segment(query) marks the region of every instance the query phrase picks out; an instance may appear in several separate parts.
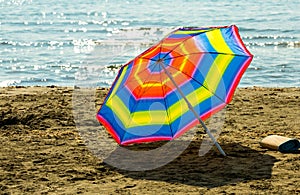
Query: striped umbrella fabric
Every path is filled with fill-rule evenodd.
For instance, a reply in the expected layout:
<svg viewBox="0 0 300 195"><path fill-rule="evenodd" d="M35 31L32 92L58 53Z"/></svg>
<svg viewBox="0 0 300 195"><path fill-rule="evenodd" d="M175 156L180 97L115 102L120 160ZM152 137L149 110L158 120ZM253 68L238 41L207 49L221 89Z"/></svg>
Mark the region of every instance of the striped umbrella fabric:
<svg viewBox="0 0 300 195"><path fill-rule="evenodd" d="M242 41L236 26L232 26L197 28L181 28L177 29L168 35L158 43L142 53L130 61L126 64L122 66L114 82L97 115L98 120L103 124L111 135L120 145L124 145L141 142L148 142L164 140L172 140L179 136L199 123L199 121L195 115L199 116L200 120L204 120L223 108L231 101L235 90L243 74L252 60L253 56L247 49Z"/></svg>

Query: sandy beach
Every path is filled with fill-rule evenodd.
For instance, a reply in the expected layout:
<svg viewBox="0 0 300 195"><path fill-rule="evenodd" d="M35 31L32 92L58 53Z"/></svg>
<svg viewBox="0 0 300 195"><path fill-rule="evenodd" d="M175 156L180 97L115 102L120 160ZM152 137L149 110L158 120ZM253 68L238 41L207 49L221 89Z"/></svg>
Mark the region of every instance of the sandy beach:
<svg viewBox="0 0 300 195"><path fill-rule="evenodd" d="M220 144L229 156L223 158L214 147L204 156L198 156L198 152L202 134L195 138L184 152L170 163L166 165L153 170L136 172L121 170L106 163L93 154L85 144L78 132L74 121L72 100L73 88L57 87L51 87L10 87L0 88L0 188L0 194L300 194L300 152L296 153L285 154L260 147L259 141L269 135L273 134L300 139L300 88L238 88L231 103L227 106L223 129L218 139ZM97 90L96 107L100 105L108 90L103 88Z"/></svg>

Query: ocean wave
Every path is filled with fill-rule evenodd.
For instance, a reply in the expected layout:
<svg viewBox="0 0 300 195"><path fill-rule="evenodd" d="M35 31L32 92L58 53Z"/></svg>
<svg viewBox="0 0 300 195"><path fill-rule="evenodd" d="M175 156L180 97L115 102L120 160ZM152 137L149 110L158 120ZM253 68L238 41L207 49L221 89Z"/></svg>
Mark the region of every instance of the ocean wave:
<svg viewBox="0 0 300 195"><path fill-rule="evenodd" d="M274 40L283 39L294 40L297 38L293 36L289 36L277 35L269 34L267 35L259 35L245 36L241 37L244 39L259 40Z"/></svg>
<svg viewBox="0 0 300 195"><path fill-rule="evenodd" d="M49 84L50 83L54 84L59 82L55 79L45 78L32 77L28 77L30 78L27 78L19 81L21 82L16 85L27 86L44 86ZM12 86L11 84L10 86Z"/></svg>
<svg viewBox="0 0 300 195"><path fill-rule="evenodd" d="M300 48L300 42L298 41L276 41L272 42L249 42L245 45L251 46L268 47L278 47L295 48Z"/></svg>
<svg viewBox="0 0 300 195"><path fill-rule="evenodd" d="M0 5L5 6L3 5L12 6L22 6L27 4L27 5L32 3L32 0L9 0L3 1L5 0L1 1L0 0Z"/></svg>
<svg viewBox="0 0 300 195"><path fill-rule="evenodd" d="M35 42L26 42L8 41L4 41L0 42L0 46L2 45L11 46L14 48L22 47L29 48L49 48L51 49L69 47L74 47L74 53L91 53L95 47L99 46L103 47L120 46L127 46L135 48L146 48L151 46L158 41L138 39L140 40L120 40L110 39L112 40L106 39L99 40L87 39L73 39L75 40L59 41ZM245 45L253 47L268 47L291 48L300 48L300 41L286 40L267 39L266 41L260 41L266 38L260 37L255 37L250 39L245 38ZM1 63L5 63L6 61L2 59ZM7 62L12 62L12 59Z"/></svg>
<svg viewBox="0 0 300 195"><path fill-rule="evenodd" d="M73 42L69 41L67 42L61 41L48 41L32 42L27 42L11 41L2 41L1 43L0 41L0 45L19 46L18 47L50 47L56 46L60 47L64 46L69 45Z"/></svg>
<svg viewBox="0 0 300 195"><path fill-rule="evenodd" d="M0 87L4 87L17 85L21 84L22 81L20 80L2 80L4 81L0 81Z"/></svg>

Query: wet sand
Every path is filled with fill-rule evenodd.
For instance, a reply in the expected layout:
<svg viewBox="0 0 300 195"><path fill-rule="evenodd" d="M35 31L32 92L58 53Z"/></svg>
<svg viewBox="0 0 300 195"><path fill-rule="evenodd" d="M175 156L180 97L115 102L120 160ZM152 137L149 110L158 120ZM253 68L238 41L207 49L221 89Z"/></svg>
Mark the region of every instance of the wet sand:
<svg viewBox="0 0 300 195"><path fill-rule="evenodd" d="M214 147L205 156L198 156L198 152L202 139L203 134L199 133L183 153L167 165L152 170L136 172L121 170L104 162L92 153L80 135L74 121L73 112L74 108L72 102L73 89L61 87L9 87L0 89L0 189L0 194L144 194L250 194L296 194L300 193L300 153L285 154L263 148L259 145L259 141L266 136L273 134L300 139L300 88L239 88L235 93L233 100L226 108L225 119L218 141L228 155L227 157L222 157ZM108 89L97 89L96 108L100 105ZM88 125L98 128L104 128L92 122ZM145 149L146 145L138 145L136 149Z"/></svg>

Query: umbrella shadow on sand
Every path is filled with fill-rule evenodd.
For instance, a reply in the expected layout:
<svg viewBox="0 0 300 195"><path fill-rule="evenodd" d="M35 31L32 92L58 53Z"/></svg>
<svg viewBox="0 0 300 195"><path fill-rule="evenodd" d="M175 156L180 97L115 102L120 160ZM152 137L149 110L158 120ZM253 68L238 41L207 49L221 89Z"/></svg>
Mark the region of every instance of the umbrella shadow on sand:
<svg viewBox="0 0 300 195"><path fill-rule="evenodd" d="M198 154L201 141L193 141L183 153L171 162L161 167L152 170L136 172L116 169L118 172L134 179L143 179L168 182L171 183L180 183L188 185L199 186L210 188L231 184L253 180L267 179L271 178L273 165L277 161L275 157L263 153L236 143L222 144L222 146L227 153L227 157L221 156L218 151L212 150L204 156L199 156ZM132 149L139 150L142 146L137 145ZM113 152L110 156L114 156ZM130 163L129 159L126 163Z"/></svg>

